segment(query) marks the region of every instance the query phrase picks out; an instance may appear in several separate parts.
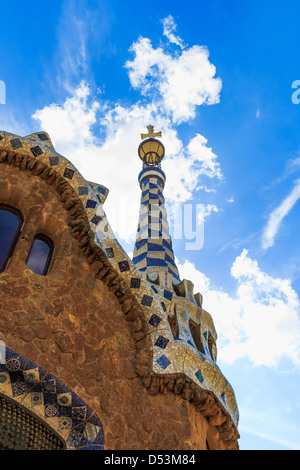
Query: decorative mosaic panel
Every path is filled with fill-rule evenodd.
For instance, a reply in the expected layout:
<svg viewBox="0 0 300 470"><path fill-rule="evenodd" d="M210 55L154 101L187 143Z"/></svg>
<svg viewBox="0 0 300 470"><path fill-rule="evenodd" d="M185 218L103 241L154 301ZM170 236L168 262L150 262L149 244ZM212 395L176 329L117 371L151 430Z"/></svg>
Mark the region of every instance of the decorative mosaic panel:
<svg viewBox="0 0 300 470"><path fill-rule="evenodd" d="M37 365L18 354L6 348L6 364L0 364L0 394L11 399L29 410L42 424L55 432L65 444L66 449L81 450L103 450L104 442L104 431L100 420L90 407L70 389L54 376Z"/></svg>

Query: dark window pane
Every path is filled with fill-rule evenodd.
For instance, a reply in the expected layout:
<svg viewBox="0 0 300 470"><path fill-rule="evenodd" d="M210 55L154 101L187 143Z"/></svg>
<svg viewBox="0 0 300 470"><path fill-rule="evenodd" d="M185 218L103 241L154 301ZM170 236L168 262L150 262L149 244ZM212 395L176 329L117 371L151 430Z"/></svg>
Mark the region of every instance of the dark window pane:
<svg viewBox="0 0 300 470"><path fill-rule="evenodd" d="M0 209L0 272L3 271L11 254L17 240L22 221L20 216L15 211L9 209L2 206Z"/></svg>
<svg viewBox="0 0 300 470"><path fill-rule="evenodd" d="M27 260L27 264L28 268L35 272L36 274L45 275L48 269L51 257L52 251L52 244L50 240L45 237L39 236L34 239L32 247Z"/></svg>

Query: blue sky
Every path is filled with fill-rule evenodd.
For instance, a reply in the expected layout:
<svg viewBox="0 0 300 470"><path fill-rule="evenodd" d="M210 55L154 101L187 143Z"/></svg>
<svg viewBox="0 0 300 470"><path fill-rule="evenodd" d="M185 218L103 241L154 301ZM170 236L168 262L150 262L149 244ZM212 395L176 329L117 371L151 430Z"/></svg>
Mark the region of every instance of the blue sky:
<svg viewBox="0 0 300 470"><path fill-rule="evenodd" d="M0 128L24 136L39 130L48 131L58 152L70 159L87 179L106 185L111 190L104 207L113 228L126 252L132 252L137 223L140 196L137 177L141 168L137 153L141 133L150 123L163 132L166 156L162 164L167 176L165 195L171 211L177 202L187 205L202 204L204 209L204 245L196 250L187 249L187 239L172 240L181 277L189 279L204 296L204 308L212 314L218 333L218 364L235 390L240 413L240 449L300 449L300 401L299 397L300 335L299 301L300 291L300 151L299 140L300 106L293 102L293 81L300 80L299 59L299 24L300 4L296 1L187 1L167 0L146 2L113 0L13 1L1 4L0 55L1 59L0 78L6 85L6 103L0 105Z"/></svg>

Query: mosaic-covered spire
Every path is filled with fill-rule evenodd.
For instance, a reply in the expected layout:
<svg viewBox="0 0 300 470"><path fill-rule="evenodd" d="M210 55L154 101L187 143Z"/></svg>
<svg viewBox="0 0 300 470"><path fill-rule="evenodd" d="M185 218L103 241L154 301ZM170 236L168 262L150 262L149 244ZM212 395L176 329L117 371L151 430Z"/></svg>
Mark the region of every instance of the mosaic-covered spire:
<svg viewBox="0 0 300 470"><path fill-rule="evenodd" d="M143 162L143 168L139 175L138 179L142 193L139 218L136 241L133 256L133 262L141 272L147 274L150 280L154 281L158 280L162 284L172 286L172 284L180 281L177 267L174 260L174 255L165 206L165 200L163 195L163 191L166 179L165 174L161 168L161 162L165 154L164 145L155 137L161 137L161 132L154 133L154 126L148 126L148 134L141 134L142 141L137 152Z"/></svg>

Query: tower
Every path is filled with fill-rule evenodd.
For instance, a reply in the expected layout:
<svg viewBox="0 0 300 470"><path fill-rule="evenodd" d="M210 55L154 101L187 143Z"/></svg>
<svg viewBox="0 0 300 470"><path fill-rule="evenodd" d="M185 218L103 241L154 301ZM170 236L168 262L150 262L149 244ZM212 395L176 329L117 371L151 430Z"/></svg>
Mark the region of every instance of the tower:
<svg viewBox="0 0 300 470"><path fill-rule="evenodd" d="M148 126L148 134L140 134L143 140L139 146L138 150L138 154L143 163L143 168L138 177L138 181L142 192L136 242L133 255L133 261L137 268L147 276L153 283L159 279L162 284L171 287L174 282L180 282L178 269L175 263L164 198L163 191L166 179L165 173L161 168L161 162L165 154L165 150L163 144L154 137L161 136L161 132L155 134L153 126Z"/></svg>

